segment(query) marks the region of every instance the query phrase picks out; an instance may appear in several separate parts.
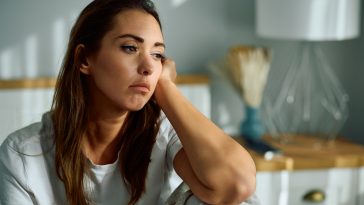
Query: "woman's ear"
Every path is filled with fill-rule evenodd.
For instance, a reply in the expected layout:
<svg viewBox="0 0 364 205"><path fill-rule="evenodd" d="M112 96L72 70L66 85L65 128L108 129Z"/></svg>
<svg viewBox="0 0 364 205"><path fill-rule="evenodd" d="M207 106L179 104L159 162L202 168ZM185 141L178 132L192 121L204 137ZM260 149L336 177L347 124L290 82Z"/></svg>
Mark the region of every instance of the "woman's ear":
<svg viewBox="0 0 364 205"><path fill-rule="evenodd" d="M91 72L90 63L89 65L88 59L86 55L85 46L82 44L78 44L75 49L75 55L74 57L76 65L83 74L89 75Z"/></svg>

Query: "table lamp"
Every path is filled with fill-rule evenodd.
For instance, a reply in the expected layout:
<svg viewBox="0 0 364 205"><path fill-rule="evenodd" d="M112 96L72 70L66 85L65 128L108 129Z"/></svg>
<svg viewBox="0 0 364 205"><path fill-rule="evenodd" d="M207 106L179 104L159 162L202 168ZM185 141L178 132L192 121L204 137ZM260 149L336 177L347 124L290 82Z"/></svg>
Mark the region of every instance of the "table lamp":
<svg viewBox="0 0 364 205"><path fill-rule="evenodd" d="M331 68L329 63L317 42L330 41L338 41L355 38L359 35L360 0L256 0L256 30L258 36L265 38L295 41L300 45L296 55L288 56L292 61L287 71L277 96L273 99L265 99L263 105L265 112L265 124L269 134L281 140L289 140L291 135L303 135L318 136L322 139L334 139L340 131L348 116L348 97Z"/></svg>

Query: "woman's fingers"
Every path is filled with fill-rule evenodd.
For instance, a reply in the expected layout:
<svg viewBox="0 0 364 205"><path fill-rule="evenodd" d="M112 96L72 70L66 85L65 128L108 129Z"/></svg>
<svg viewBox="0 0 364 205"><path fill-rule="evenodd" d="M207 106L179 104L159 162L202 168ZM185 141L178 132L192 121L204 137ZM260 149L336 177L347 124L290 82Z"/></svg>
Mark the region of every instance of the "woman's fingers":
<svg viewBox="0 0 364 205"><path fill-rule="evenodd" d="M172 80L170 81L175 82L176 76L177 78L176 66L174 60L170 58L165 58L163 61L163 67L162 72L160 78L161 79Z"/></svg>

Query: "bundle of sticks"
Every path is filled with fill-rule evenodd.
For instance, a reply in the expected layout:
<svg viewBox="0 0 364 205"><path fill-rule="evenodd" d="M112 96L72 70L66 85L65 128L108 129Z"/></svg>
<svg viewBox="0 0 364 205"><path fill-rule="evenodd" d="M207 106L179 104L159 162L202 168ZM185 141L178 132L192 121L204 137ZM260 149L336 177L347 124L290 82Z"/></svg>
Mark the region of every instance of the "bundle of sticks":
<svg viewBox="0 0 364 205"><path fill-rule="evenodd" d="M271 60L271 52L269 49L260 47L236 46L229 49L229 51L226 56L222 65L218 66L220 69L222 74L227 78L234 88L242 98L246 105L252 107L258 108L260 105L262 100L264 88L266 84Z"/></svg>

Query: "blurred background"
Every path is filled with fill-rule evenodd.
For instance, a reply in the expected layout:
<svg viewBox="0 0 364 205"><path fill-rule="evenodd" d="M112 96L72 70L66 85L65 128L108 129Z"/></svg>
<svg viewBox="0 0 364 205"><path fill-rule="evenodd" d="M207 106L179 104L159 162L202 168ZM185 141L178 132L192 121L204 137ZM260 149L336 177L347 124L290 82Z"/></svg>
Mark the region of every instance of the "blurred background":
<svg viewBox="0 0 364 205"><path fill-rule="evenodd" d="M176 61L178 74L204 74L210 76L211 100L211 119L227 132L233 135L239 133L239 126L244 117L244 113L241 99L228 83L219 76L209 70L208 65L222 59L230 47L236 45L249 45L269 47L273 50L273 57L266 87L266 92L273 88L279 87L290 62L292 52L298 49L299 43L295 41L279 40L272 40L258 37L256 33L255 10L256 0L155 0L156 7L160 14L167 47L167 54ZM88 4L91 0L65 0L61 1L39 0L26 1L22 0L0 0L0 80L11 79L45 77L55 77L58 72L66 46L70 29L79 12ZM341 41L334 41L318 42L330 63L335 73L349 97L349 116L340 132L341 135L354 141L364 144L364 122L362 118L364 113L364 38L362 34L358 38ZM38 101L24 102L31 109L33 103L43 103ZM364 22L362 14L360 22Z"/></svg>

